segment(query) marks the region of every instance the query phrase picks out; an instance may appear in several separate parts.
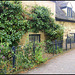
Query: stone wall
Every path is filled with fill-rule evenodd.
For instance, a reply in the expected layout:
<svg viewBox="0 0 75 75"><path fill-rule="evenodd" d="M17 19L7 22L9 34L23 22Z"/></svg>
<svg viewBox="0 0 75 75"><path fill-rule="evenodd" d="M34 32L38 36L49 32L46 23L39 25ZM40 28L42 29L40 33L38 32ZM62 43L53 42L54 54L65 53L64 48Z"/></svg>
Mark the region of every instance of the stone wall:
<svg viewBox="0 0 75 75"><path fill-rule="evenodd" d="M37 5L46 7L52 10L51 11L53 14L54 12L54 15L51 17L55 18L55 7L55 3L51 1L22 1L21 0L22 4L24 10L27 6L29 6L28 9L29 10L31 10L31 7Z"/></svg>

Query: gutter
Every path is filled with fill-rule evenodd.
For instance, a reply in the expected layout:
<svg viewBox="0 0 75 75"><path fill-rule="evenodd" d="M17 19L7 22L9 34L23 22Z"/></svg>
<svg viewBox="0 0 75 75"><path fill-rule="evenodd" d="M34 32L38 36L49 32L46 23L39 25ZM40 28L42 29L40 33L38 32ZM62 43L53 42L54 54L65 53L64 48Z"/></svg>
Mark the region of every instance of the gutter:
<svg viewBox="0 0 75 75"><path fill-rule="evenodd" d="M63 19L55 17L55 20L58 21L70 22L74 22L75 24L75 20Z"/></svg>

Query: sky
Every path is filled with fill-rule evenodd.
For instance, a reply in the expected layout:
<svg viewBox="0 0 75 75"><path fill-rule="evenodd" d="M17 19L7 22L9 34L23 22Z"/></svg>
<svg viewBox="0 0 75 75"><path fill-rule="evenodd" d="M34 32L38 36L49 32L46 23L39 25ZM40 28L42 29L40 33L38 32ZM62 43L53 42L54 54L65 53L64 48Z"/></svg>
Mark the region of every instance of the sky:
<svg viewBox="0 0 75 75"><path fill-rule="evenodd" d="M67 2L71 2L71 3L73 7L74 12L75 10L75 1L65 1Z"/></svg>

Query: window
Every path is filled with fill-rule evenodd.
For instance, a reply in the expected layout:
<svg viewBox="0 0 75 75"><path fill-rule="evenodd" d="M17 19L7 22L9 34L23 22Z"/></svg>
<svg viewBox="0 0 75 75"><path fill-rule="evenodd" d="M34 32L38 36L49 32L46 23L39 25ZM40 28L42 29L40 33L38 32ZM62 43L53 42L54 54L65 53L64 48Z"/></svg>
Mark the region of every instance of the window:
<svg viewBox="0 0 75 75"><path fill-rule="evenodd" d="M68 7L67 8L67 15L68 17L72 17L72 8Z"/></svg>
<svg viewBox="0 0 75 75"><path fill-rule="evenodd" d="M75 43L75 33L71 33L67 35L67 39L71 38L71 43ZM70 43L70 40L67 42Z"/></svg>
<svg viewBox="0 0 75 75"><path fill-rule="evenodd" d="M29 42L34 42L32 43L38 42L39 44L40 40L40 34L30 34L29 37Z"/></svg>

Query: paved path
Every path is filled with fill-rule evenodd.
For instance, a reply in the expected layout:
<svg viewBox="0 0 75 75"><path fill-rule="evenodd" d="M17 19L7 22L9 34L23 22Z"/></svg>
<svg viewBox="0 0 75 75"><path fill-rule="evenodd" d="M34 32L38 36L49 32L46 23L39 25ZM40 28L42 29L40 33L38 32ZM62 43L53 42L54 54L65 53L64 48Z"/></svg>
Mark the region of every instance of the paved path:
<svg viewBox="0 0 75 75"><path fill-rule="evenodd" d="M39 67L27 72L28 73L22 73L25 74L75 74L75 50L71 50L73 51L67 51L69 52L65 53L53 58L46 63L48 64L43 64L43 65Z"/></svg>

